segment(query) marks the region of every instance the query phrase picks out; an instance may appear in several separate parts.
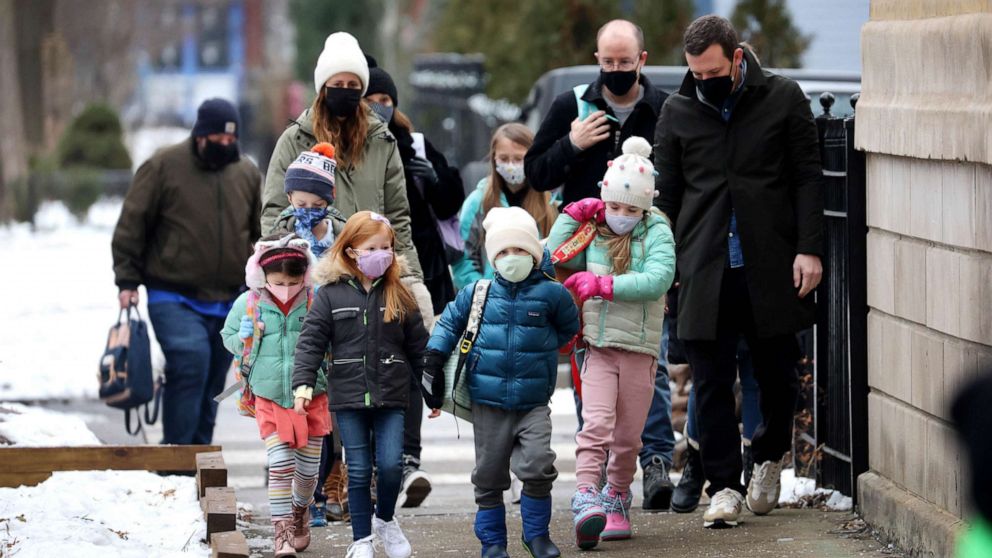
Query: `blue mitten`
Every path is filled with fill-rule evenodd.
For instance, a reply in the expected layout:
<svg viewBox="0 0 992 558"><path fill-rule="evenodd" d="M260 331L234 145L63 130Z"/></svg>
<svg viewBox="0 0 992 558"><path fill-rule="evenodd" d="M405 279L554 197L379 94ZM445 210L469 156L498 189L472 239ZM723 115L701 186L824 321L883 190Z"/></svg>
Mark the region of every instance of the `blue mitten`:
<svg viewBox="0 0 992 558"><path fill-rule="evenodd" d="M253 319L247 315L242 317L240 327L238 333L239 338L243 339L247 339L253 336L254 330L254 326Z"/></svg>

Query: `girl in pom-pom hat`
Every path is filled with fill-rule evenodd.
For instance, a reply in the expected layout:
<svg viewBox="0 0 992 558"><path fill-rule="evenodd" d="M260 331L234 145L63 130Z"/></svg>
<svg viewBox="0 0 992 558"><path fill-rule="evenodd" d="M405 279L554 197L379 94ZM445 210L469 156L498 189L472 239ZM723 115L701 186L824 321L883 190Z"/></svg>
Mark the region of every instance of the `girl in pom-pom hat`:
<svg viewBox="0 0 992 558"><path fill-rule="evenodd" d="M675 269L675 244L667 219L652 210L656 172L649 158L652 146L641 137L631 137L623 143L623 154L610 162L601 184L601 199L589 198L567 205L548 237L548 247L557 253L571 245L574 252L558 265L576 272L565 283L581 304L583 323L582 337L588 346L581 375L583 428L577 436L576 463L577 490L572 501L577 546L584 549L595 547L600 540L630 539L631 489L642 433L652 400L664 313L664 295L673 281ZM589 243L577 249L573 239L582 228L594 227L594 235ZM607 484L599 490L601 469L606 464Z"/></svg>

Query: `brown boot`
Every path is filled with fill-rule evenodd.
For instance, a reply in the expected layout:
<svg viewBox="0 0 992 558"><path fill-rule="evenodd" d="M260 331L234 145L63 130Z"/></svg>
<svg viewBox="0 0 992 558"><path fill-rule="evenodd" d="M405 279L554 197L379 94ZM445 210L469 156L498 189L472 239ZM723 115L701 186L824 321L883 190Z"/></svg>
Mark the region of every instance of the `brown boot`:
<svg viewBox="0 0 992 558"><path fill-rule="evenodd" d="M295 558L297 552L293 545L293 528L292 521L288 520L274 521L275 538L274 536L274 558Z"/></svg>
<svg viewBox="0 0 992 558"><path fill-rule="evenodd" d="M297 552L302 552L309 546L311 539L309 506L298 506L293 503L292 537L293 541L292 545Z"/></svg>
<svg viewBox="0 0 992 558"><path fill-rule="evenodd" d="M327 498L326 505L326 513L328 521L348 521L347 492L347 473L339 458L335 462L324 484L323 491Z"/></svg>

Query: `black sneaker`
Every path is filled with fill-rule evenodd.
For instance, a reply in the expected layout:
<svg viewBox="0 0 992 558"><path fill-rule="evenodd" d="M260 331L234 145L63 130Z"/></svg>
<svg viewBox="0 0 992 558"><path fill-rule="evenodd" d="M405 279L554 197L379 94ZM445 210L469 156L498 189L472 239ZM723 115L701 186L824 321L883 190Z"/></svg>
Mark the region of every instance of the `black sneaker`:
<svg viewBox="0 0 992 558"><path fill-rule="evenodd" d="M645 511L667 511L670 507L672 501L674 486L669 477L666 465L660 456L654 455L644 470L643 486L644 496L642 507Z"/></svg>
<svg viewBox="0 0 992 558"><path fill-rule="evenodd" d="M698 506L702 493L705 480L700 453L690 445L686 448L686 461L679 484L675 488L671 503L671 510L677 513L692 513Z"/></svg>
<svg viewBox="0 0 992 558"><path fill-rule="evenodd" d="M420 470L420 459L411 455L403 455L403 475L401 483L401 487L396 506L406 508L414 508L420 506L432 490L431 480L428 474Z"/></svg>

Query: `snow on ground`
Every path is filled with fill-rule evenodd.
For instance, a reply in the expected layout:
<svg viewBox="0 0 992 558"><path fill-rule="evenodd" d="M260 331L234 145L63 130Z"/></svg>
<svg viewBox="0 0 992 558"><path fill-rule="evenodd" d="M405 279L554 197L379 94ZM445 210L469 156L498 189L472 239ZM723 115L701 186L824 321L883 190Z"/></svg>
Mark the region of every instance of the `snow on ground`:
<svg viewBox="0 0 992 558"><path fill-rule="evenodd" d="M849 511L853 509L853 502L851 498L835 490L816 488L816 480L802 477L796 477L794 469L784 469L781 476L781 489L779 504L783 506L803 508L808 507L819 507L836 511Z"/></svg>
<svg viewBox="0 0 992 558"><path fill-rule="evenodd" d="M68 398L96 398L98 385L97 373L108 330L118 316L117 289L114 283L110 242L121 204L121 200L102 200L91 208L85 222L79 223L60 202L44 202L36 217L37 230L33 232L26 223L0 227L0 261L4 262L5 317L0 322L0 400L38 400ZM162 360L153 341L156 362L161 364Z"/></svg>
<svg viewBox="0 0 992 558"><path fill-rule="evenodd" d="M0 555L22 558L50 558L57 556L80 558L105 558L109 556L124 558L167 558L208 557L210 549L199 541L205 538L206 527L199 504L194 477L163 476L141 471L95 471L90 472L57 472L46 481L34 487L0 488Z"/></svg>
<svg viewBox="0 0 992 558"><path fill-rule="evenodd" d="M100 445L100 441L86 425L83 419L77 416L11 403L0 403L0 447L8 443L17 446L67 446Z"/></svg>

